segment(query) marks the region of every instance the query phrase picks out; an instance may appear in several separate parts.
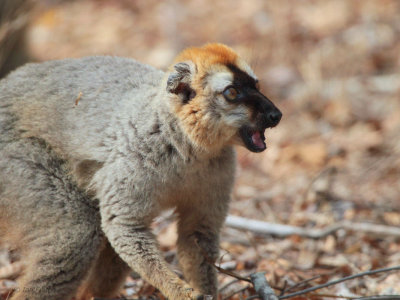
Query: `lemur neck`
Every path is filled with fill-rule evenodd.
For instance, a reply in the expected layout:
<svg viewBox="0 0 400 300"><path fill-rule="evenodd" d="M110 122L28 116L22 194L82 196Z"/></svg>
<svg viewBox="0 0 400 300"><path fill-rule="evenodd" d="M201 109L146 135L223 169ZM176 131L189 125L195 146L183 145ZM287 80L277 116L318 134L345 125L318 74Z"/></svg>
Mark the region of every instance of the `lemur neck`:
<svg viewBox="0 0 400 300"><path fill-rule="evenodd" d="M162 130L163 134L179 152L182 156L182 158L199 160L205 160L214 158L220 155L222 151L227 147L216 146L218 147L212 147L212 145L206 144L201 144L194 138L193 134L196 134L197 126L202 126L201 123L195 125L191 133L191 129L186 126L186 122L180 118L180 115L175 111L173 106L168 101L168 96L163 94L162 104L158 106L157 115L158 122L160 125L159 129Z"/></svg>

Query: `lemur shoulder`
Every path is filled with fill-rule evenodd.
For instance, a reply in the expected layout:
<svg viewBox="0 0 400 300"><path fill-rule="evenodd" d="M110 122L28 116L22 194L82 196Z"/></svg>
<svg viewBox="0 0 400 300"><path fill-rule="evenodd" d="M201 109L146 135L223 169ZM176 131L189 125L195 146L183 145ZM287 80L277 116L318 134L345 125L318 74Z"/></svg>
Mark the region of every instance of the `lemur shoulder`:
<svg viewBox="0 0 400 300"><path fill-rule="evenodd" d="M268 98L260 92L257 77L246 62L230 48L221 44L208 44L202 47L185 49L165 72L129 59L112 57L94 57L29 64L13 72L0 83L0 237L20 252L26 267L18 282L20 289L13 294L11 300L34 299L85 299L116 296L130 267L171 300L198 299L203 295L217 296L216 270L205 260L204 251L214 260L218 255L219 232L227 212L234 178L235 160L233 145L242 145L254 153L266 150L264 130L278 125L282 114ZM150 228L152 221L163 209L175 208L178 218L178 255L185 281L172 272L162 257Z"/></svg>

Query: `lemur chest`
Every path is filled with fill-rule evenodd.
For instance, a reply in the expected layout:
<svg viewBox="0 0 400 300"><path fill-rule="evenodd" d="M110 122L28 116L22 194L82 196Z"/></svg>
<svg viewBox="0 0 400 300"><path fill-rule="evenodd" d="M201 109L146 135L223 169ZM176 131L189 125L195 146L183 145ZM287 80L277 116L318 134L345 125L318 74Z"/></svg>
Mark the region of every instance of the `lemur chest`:
<svg viewBox="0 0 400 300"><path fill-rule="evenodd" d="M170 208L174 206L177 206L190 200L199 197L206 192L205 186L206 187L212 174L211 170L200 168L197 170L188 168L187 170L182 170L171 172L160 180L155 188L159 189L159 202L162 206L166 205L166 208Z"/></svg>
<svg viewBox="0 0 400 300"><path fill-rule="evenodd" d="M161 206L167 208L178 207L181 205L194 204L194 202L199 201L206 204L209 198L211 191L215 191L216 188L227 189L232 185L234 177L234 164L226 161L225 162L215 161L205 161L198 164L189 165L185 168L170 173L168 178L164 178L164 183L161 188L162 193L160 194L159 202Z"/></svg>

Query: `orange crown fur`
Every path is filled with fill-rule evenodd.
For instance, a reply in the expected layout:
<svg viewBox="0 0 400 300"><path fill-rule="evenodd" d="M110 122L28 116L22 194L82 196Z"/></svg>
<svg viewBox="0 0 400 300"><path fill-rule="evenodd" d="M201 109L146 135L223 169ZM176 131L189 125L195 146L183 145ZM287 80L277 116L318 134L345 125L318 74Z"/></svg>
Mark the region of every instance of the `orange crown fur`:
<svg viewBox="0 0 400 300"><path fill-rule="evenodd" d="M175 58L175 63L182 62L188 60L192 60L197 67L199 73L210 68L212 65L219 64L225 65L230 64L235 64L238 56L232 49L225 45L217 43L211 43L201 47L191 47L184 50Z"/></svg>

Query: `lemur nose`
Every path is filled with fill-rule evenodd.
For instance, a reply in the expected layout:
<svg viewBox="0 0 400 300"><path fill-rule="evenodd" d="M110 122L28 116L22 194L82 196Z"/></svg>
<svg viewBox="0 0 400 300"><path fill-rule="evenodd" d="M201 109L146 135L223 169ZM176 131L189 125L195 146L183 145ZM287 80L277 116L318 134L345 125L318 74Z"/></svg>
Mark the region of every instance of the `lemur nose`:
<svg viewBox="0 0 400 300"><path fill-rule="evenodd" d="M270 121L272 126L277 126L280 121L282 117L282 113L277 109L272 110L274 111L269 112L268 117Z"/></svg>

